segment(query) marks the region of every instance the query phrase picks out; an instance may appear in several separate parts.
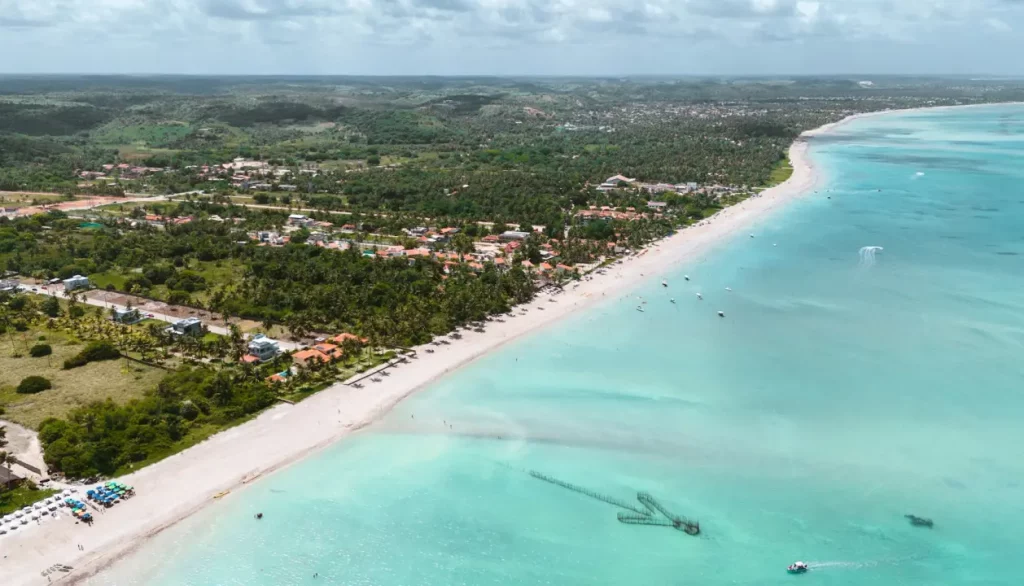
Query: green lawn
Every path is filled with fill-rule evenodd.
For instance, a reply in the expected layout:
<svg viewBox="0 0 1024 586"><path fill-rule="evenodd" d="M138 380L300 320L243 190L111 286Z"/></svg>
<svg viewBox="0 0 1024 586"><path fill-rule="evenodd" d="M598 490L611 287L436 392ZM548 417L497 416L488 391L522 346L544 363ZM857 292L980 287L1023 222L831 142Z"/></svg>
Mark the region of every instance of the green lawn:
<svg viewBox="0 0 1024 586"><path fill-rule="evenodd" d="M36 330L27 332L0 336L0 402L6 410L5 418L34 429L47 417L62 417L74 408L95 401L109 398L120 404L141 397L146 390L154 388L165 373L161 370L122 360L95 362L70 370L62 370L63 361L79 352L85 345L64 335L46 331ZM31 375L43 376L52 382L54 388L35 394L19 394L14 391L22 379ZM53 347L53 354L47 357L33 358L28 355L28 348L39 341L40 335Z"/></svg>
<svg viewBox="0 0 1024 586"><path fill-rule="evenodd" d="M0 515L4 515L12 513L24 507L51 496L60 491L49 489L33 489L27 485L23 485L13 490L0 492Z"/></svg>
<svg viewBox="0 0 1024 586"><path fill-rule="evenodd" d="M788 158L786 158L778 162L773 168L770 176L769 185L774 186L782 183L789 179L793 172L793 168Z"/></svg>
<svg viewBox="0 0 1024 586"><path fill-rule="evenodd" d="M96 289L106 289L107 285L111 285L118 290L123 290L126 280L128 275L122 273L114 270L110 270L102 273L95 273L88 275L91 282Z"/></svg>

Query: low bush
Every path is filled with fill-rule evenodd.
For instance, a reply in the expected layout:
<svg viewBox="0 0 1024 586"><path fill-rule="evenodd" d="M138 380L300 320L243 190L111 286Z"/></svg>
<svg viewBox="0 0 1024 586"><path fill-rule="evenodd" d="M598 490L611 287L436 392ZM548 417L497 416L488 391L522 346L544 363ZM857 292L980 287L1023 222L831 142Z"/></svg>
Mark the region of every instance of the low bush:
<svg viewBox="0 0 1024 586"><path fill-rule="evenodd" d="M39 343L32 346L29 352L30 356L35 357L40 357L47 356L52 354L52 348L49 344L43 343Z"/></svg>
<svg viewBox="0 0 1024 586"><path fill-rule="evenodd" d="M52 383L46 378L39 376L30 376L25 378L21 381L15 391L20 394L35 394L52 388Z"/></svg>
<svg viewBox="0 0 1024 586"><path fill-rule="evenodd" d="M103 341L90 342L83 350L73 357L64 361L64 369L66 370L83 366L90 362L119 359L120 354L116 347L111 343Z"/></svg>

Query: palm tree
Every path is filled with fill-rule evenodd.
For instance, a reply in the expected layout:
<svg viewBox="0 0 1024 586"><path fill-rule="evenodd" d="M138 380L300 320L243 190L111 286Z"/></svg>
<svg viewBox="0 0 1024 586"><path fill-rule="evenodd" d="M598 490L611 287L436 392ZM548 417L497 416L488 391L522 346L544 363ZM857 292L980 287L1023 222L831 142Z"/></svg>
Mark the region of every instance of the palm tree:
<svg viewBox="0 0 1024 586"><path fill-rule="evenodd" d="M247 353L247 348L244 337L239 327L235 324L231 324L229 327L229 340L230 348L229 350L232 360L236 362L240 360L243 355Z"/></svg>

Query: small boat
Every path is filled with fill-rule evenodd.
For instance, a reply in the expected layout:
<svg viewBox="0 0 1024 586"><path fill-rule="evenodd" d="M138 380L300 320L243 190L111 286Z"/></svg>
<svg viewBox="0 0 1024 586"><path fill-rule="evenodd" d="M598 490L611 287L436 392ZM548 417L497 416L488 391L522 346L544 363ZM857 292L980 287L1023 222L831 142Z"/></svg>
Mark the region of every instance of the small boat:
<svg viewBox="0 0 1024 586"><path fill-rule="evenodd" d="M668 285L667 281L665 280L663 280L662 283L663 287L667 287Z"/></svg>
<svg viewBox="0 0 1024 586"><path fill-rule="evenodd" d="M644 312L645 310L641 307L643 306L639 306L635 309L639 312Z"/></svg>
<svg viewBox="0 0 1024 586"><path fill-rule="evenodd" d="M674 304L675 303L676 303L675 299L671 297L670 302Z"/></svg>
<svg viewBox="0 0 1024 586"><path fill-rule="evenodd" d="M691 280L689 279L691 278L687 275L684 275L684 279L687 281Z"/></svg>
<svg viewBox="0 0 1024 586"><path fill-rule="evenodd" d="M732 289L730 287L726 287L725 290L729 292L732 292Z"/></svg>
<svg viewBox="0 0 1024 586"><path fill-rule="evenodd" d="M796 561L796 562L787 567L787 572L791 574L799 574L806 573L809 568L807 564L801 561Z"/></svg>
<svg viewBox="0 0 1024 586"><path fill-rule="evenodd" d="M703 299L702 294L698 292L699 293L696 293L697 298L701 300Z"/></svg>
<svg viewBox="0 0 1024 586"><path fill-rule="evenodd" d="M724 319L725 315L724 311L718 311L718 316Z"/></svg>

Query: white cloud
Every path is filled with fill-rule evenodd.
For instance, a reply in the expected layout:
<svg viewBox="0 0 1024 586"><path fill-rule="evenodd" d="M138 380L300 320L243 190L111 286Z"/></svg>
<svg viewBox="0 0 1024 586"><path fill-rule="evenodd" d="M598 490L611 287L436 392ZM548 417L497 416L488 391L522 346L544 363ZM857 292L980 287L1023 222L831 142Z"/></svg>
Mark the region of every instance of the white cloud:
<svg viewBox="0 0 1024 586"><path fill-rule="evenodd" d="M671 43L672 49L701 53L712 42L718 51L731 51L730 62L754 58L764 43L848 44L847 50L867 52L881 43L893 42L924 47L935 43L936 36L972 38L982 29L1009 32L1024 24L1024 3L1011 0L261 0L0 0L0 71L18 70L33 63L72 63L77 55L106 56L107 65L119 59L140 61L147 55L172 65L176 58L166 47L193 44L192 64L201 50L210 50L213 61L232 54L256 54L286 44L296 45L295 55L273 54L274 59L295 58L297 68L321 61L327 67L336 62L329 52L366 53L369 47L396 46L390 55L412 55L473 53L482 47L529 53L542 46L550 53L572 53L567 46L590 47L590 53L643 54L656 42ZM25 46L36 50L26 59L13 60L12 54L23 58ZM80 40L88 39L90 47L82 48Z"/></svg>
<svg viewBox="0 0 1024 586"><path fill-rule="evenodd" d="M1008 32L1013 30L1011 26L1002 20L992 17L984 20L984 23L990 28L999 32Z"/></svg>

